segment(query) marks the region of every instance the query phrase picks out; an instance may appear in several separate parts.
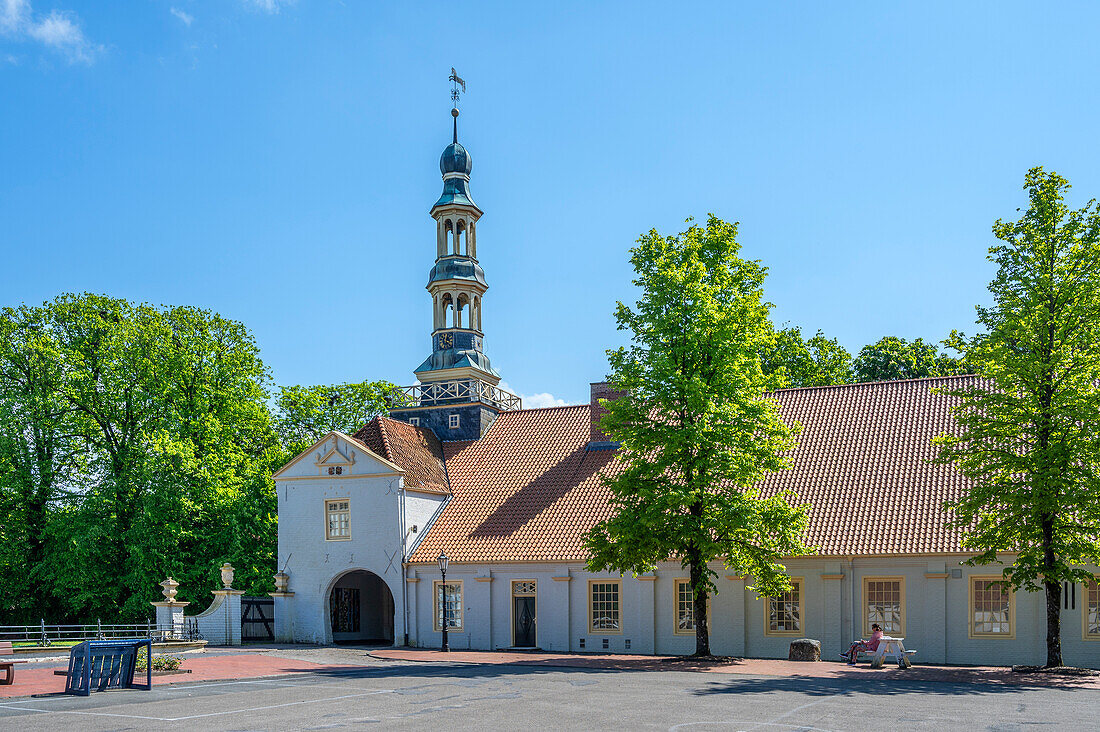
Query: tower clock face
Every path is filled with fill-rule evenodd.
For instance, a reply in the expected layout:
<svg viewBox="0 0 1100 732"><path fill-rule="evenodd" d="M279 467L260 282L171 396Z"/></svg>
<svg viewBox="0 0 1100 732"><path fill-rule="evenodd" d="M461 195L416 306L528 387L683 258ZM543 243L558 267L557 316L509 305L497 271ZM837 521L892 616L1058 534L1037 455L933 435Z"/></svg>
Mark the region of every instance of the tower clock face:
<svg viewBox="0 0 1100 732"><path fill-rule="evenodd" d="M440 335L439 340L439 345L440 349L449 349L453 348L453 334L449 333L445 333Z"/></svg>

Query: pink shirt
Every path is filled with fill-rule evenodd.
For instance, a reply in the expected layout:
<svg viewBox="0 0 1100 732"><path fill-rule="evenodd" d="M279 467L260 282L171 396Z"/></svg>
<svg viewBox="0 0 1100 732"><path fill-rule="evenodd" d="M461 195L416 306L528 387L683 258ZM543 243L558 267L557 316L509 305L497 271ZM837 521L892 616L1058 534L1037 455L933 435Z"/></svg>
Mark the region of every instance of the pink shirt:
<svg viewBox="0 0 1100 732"><path fill-rule="evenodd" d="M873 631L871 639L867 643L868 650L873 651L877 650L877 648L884 635L883 631L877 630Z"/></svg>

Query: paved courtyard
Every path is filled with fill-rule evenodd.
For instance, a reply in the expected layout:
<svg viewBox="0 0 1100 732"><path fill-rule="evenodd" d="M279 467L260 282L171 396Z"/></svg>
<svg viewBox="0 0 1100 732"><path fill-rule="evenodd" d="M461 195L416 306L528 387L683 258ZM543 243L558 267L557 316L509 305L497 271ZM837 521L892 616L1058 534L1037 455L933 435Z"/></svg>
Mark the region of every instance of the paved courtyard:
<svg viewBox="0 0 1100 732"><path fill-rule="evenodd" d="M1039 686L984 682L932 681L913 675L793 676L533 665L525 663L465 663L376 659L359 650L341 649L272 650L266 656L315 664L315 670L264 678L157 685L153 691L113 691L80 698L56 695L0 699L0 729L39 730L115 730L160 729L239 730L336 729L378 726L401 729L539 729L782 730L953 729L1010 731L1044 726L1056 729L1100 729L1100 691L1094 685L1054 684Z"/></svg>

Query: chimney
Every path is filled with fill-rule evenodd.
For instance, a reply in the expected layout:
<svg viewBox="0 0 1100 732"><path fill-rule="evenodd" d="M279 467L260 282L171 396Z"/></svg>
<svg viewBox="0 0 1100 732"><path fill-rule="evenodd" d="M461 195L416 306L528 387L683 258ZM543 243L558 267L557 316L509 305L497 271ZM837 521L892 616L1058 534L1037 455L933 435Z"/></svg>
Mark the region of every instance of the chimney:
<svg viewBox="0 0 1100 732"><path fill-rule="evenodd" d="M599 399L614 400L622 396L624 392L611 388L607 382L590 383L590 415L591 419L590 430L590 441L587 446L587 450L617 449L619 444L610 440L609 436L600 429L600 420L608 411L599 403Z"/></svg>

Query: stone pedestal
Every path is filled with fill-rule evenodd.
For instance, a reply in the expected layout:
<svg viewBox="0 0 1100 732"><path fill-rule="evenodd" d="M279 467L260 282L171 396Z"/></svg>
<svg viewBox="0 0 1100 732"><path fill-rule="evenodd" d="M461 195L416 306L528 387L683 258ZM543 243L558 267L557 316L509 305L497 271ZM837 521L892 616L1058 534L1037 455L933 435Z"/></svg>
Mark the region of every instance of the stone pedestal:
<svg viewBox="0 0 1100 732"><path fill-rule="evenodd" d="M294 634L294 604L292 600L295 592L275 592L269 594L274 600L273 608L274 616L274 633L276 642L285 643L291 643L295 641Z"/></svg>
<svg viewBox="0 0 1100 732"><path fill-rule="evenodd" d="M804 638L795 640L790 643L789 656L789 661L805 661L816 662L821 660L821 641Z"/></svg>
<svg viewBox="0 0 1100 732"><path fill-rule="evenodd" d="M165 638L182 638L184 629L184 609L191 603L178 601L151 602L156 609L156 621L157 629L165 634Z"/></svg>

